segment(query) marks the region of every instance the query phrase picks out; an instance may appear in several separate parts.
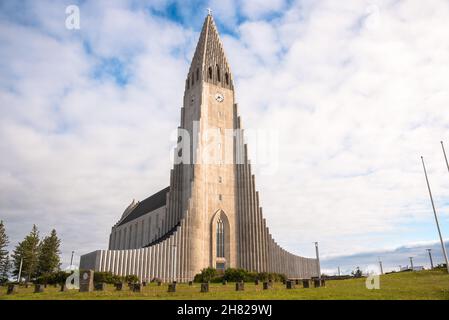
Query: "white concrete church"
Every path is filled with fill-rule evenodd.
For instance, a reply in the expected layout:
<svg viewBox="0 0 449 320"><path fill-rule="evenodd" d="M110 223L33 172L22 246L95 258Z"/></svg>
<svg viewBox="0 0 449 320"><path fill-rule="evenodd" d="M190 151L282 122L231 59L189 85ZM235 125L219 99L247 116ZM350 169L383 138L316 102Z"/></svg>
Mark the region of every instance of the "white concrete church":
<svg viewBox="0 0 449 320"><path fill-rule="evenodd" d="M143 282L157 278L167 281L188 282L204 268L211 267L219 269L234 268L243 268L250 271L283 273L291 278L309 278L319 276L319 262L315 259L306 258L289 253L277 244L270 233L259 204L259 194L255 188L255 180L247 154L247 146L243 141L243 132L234 93L233 78L212 15L207 14L186 80L177 147L175 151L175 163L170 175L170 186L139 202L133 201L126 209L119 220L112 228L108 250L99 250L81 256L80 268L98 271L110 271L118 275L136 274Z"/></svg>

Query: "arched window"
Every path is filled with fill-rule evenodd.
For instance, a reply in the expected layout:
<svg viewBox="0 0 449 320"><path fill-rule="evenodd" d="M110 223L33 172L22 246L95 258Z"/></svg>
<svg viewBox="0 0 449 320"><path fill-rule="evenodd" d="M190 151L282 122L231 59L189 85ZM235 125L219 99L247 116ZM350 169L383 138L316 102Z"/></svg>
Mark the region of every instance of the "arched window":
<svg viewBox="0 0 449 320"><path fill-rule="evenodd" d="M192 87L194 84L194 76L192 73L191 82Z"/></svg>
<svg viewBox="0 0 449 320"><path fill-rule="evenodd" d="M190 87L190 84L189 77L186 81L186 85L187 91Z"/></svg>
<svg viewBox="0 0 449 320"><path fill-rule="evenodd" d="M218 82L221 82L221 78L219 65L218 64L216 65L217 71L217 78Z"/></svg>
<svg viewBox="0 0 449 320"><path fill-rule="evenodd" d="M222 258L224 258L225 257L224 244L225 237L224 232L224 226L223 222L220 217L217 222L217 233L216 237L217 241L217 257Z"/></svg>
<svg viewBox="0 0 449 320"><path fill-rule="evenodd" d="M212 67L209 67L208 70L209 79L212 79Z"/></svg>
<svg viewBox="0 0 449 320"><path fill-rule="evenodd" d="M225 79L226 85L229 85L229 74L227 73L225 73Z"/></svg>
<svg viewBox="0 0 449 320"><path fill-rule="evenodd" d="M199 81L199 70L197 67L196 72L196 80Z"/></svg>

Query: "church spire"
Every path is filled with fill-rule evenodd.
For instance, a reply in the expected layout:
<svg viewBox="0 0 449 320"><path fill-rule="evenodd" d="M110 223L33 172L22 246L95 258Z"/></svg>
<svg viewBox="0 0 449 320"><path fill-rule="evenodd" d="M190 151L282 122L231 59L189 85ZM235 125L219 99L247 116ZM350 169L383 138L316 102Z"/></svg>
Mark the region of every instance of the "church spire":
<svg viewBox="0 0 449 320"><path fill-rule="evenodd" d="M201 81L207 82L227 88L233 89L233 83L230 68L225 55L222 42L221 41L213 18L210 10L208 10L208 14L205 19L197 46L191 64L186 82L186 90L187 90L197 83Z"/></svg>

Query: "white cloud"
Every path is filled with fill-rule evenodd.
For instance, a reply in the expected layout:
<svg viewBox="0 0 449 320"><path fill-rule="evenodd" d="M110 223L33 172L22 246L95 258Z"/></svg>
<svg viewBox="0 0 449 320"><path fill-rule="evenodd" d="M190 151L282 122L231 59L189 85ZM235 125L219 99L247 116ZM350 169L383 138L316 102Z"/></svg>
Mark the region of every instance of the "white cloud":
<svg viewBox="0 0 449 320"><path fill-rule="evenodd" d="M245 0L241 2L242 14L251 19L256 19L272 13L277 12L284 8L286 5L286 1L282 0Z"/></svg>
<svg viewBox="0 0 449 320"><path fill-rule="evenodd" d="M295 1L289 7L283 2L247 2L232 6L214 4L215 19L229 27L239 22L238 15L250 17L236 26L235 34L222 36L236 82L237 98L245 129L271 129L279 134L279 165L276 174L268 174L256 163L254 168L265 216L276 240L291 251L307 255L314 255L312 241L319 241L322 255L338 255L400 245L409 241L435 239L436 234L419 156L426 156L431 181L444 232L449 234L448 211L449 178L443 160L439 141L449 138L449 97L446 82L449 71L449 7L446 2L347 1L323 1ZM0 218L5 219L13 242L20 240L35 222L46 232L54 226L63 236L64 256L68 260L72 249L83 252L105 247L110 229L132 198L142 199L168 184L170 134L178 125L185 75L199 32L150 14L143 3L131 9L126 1L87 2L81 9L81 29L77 34L64 29L64 10L47 9L49 3L39 2L0 22L0 112ZM112 59L124 70L108 70L101 66ZM116 78L122 71L126 76L125 85L119 85ZM254 160L256 147L249 145ZM156 3L157 10L162 10L163 4ZM4 14L11 11L4 5ZM23 24L30 19L38 22Z"/></svg>

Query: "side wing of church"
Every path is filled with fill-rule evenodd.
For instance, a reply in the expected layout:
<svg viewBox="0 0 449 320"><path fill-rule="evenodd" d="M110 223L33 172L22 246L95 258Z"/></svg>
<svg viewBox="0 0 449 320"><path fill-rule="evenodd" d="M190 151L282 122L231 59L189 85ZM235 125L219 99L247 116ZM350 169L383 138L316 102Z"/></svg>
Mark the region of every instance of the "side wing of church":
<svg viewBox="0 0 449 320"><path fill-rule="evenodd" d="M204 268L211 267L219 269L240 268L258 272L280 272L291 278L310 278L319 276L319 264L317 260L294 255L281 248L275 241L269 231L259 203L259 194L256 190L246 145L243 140L243 131L234 94L233 78L213 19L210 13L205 20L186 81L177 148L175 152L175 162L170 177L170 186L140 202L133 201L126 209L120 219L112 228L108 250L94 251L81 257L80 268L98 271L110 271L118 275L136 274L143 282L157 278L167 281L175 280L179 282L189 281Z"/></svg>

